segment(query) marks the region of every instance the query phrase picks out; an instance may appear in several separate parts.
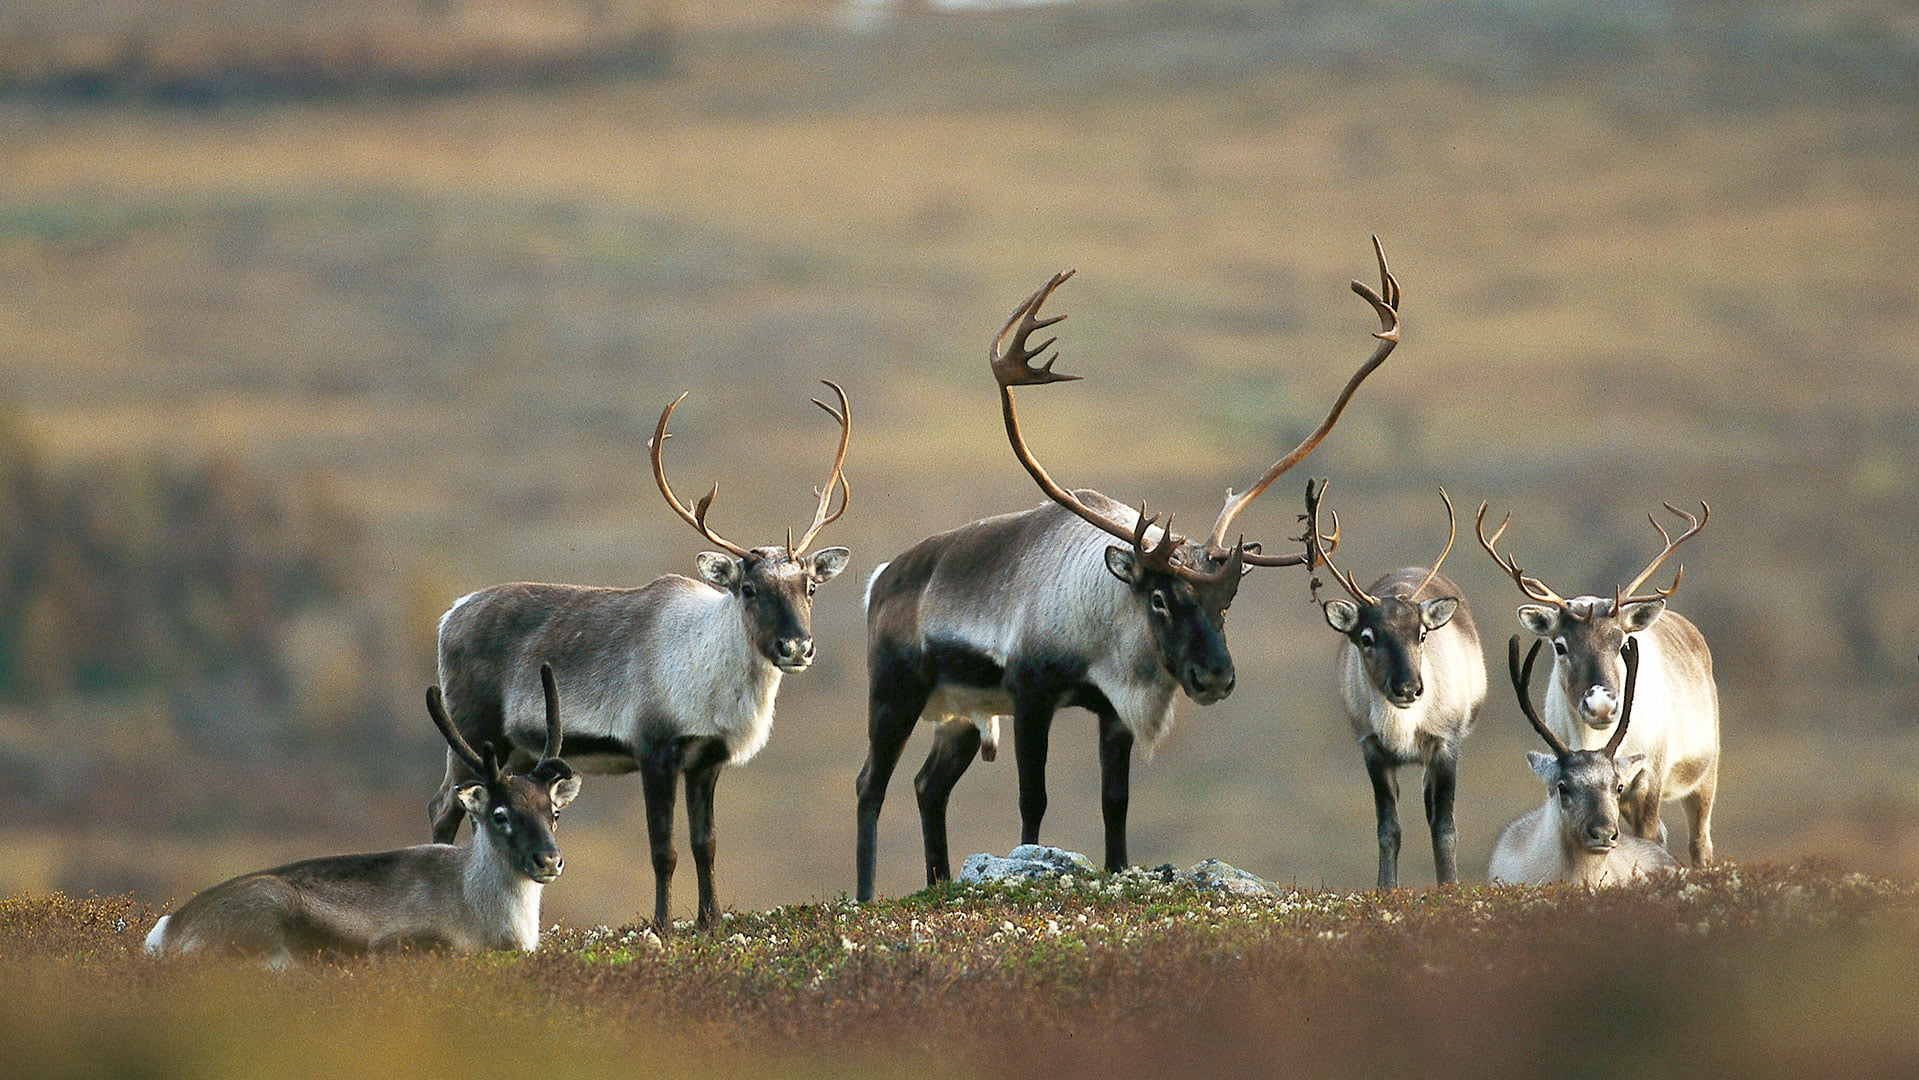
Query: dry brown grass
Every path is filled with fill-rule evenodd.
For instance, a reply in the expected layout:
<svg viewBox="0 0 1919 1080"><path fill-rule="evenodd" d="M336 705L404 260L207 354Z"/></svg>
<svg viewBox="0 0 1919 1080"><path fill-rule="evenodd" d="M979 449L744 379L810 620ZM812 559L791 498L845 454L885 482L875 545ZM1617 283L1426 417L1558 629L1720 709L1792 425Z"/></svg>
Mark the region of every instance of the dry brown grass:
<svg viewBox="0 0 1919 1080"><path fill-rule="evenodd" d="M44 1076L522 1075L560 1070L579 1077L655 1072L701 1076L915 1075L997 1077L1316 1076L1899 1076L1919 1065L1919 1044L1904 1016L1917 985L1912 888L1816 869L1745 866L1608 892L1472 888L1381 896L1296 891L1271 899L1237 899L1131 878L972 890L950 888L876 906L804 905L733 919L714 936L679 934L662 942L631 928L560 931L530 958L403 955L320 965L278 977L218 962L152 964L136 953L152 913L124 899L17 898L0 902L0 968L12 990L0 1020L11 1067Z"/></svg>
<svg viewBox="0 0 1919 1080"><path fill-rule="evenodd" d="M1358 571L1428 558L1439 537L1432 486L1518 510L1516 545L1562 589L1602 587L1648 548L1642 513L1662 499L1710 499L1715 523L1695 546L1679 606L1714 642L1727 709L1722 847L1737 858L1822 850L1879 872L1919 873L1919 796L1912 787L1919 591L1898 545L1919 526L1915 263L1919 258L1919 137L1906 99L1874 90L1839 24L1904 26L1881 4L1838 11L1824 60L1730 62L1692 29L1601 65L1522 42L1528 70L1448 64L1458 37L1408 42L1384 4L1344 51L1292 33L1272 7L1188 2L913 20L880 35L839 34L825 9L758 7L724 26L693 13L671 78L443 98L240 107L211 113L12 104L0 118L0 388L55 457L231 452L259 469L326 471L367 515L387 554L365 566L366 588L407 612L413 681L431 677L426 640L437 607L470 588L514 577L625 584L688 568L696 544L646 490L639 439L660 403L684 388L688 473L725 477L721 529L769 538L808 513L806 484L764 464L827 449L804 395L821 374L846 382L860 421L849 466L857 505L836 531L857 565L820 597L821 665L785 687L774 742L720 797L723 897L746 908L835 893L850 883L851 779L864 752L858 579L925 533L1037 498L1003 450L978 353L1011 302L1059 266L1076 265L1061 366L1088 380L1032 396L1034 439L1060 476L1197 517L1302 431L1366 345L1367 314L1344 283L1367 272L1366 233L1381 233L1406 285L1408 340L1310 466L1338 480ZM1182 724L1137 780L1134 849L1150 861L1224 855L1280 880L1353 886L1370 879L1371 808L1324 669L1332 647L1294 575L1253 578L1232 614L1241 691ZM554 901L580 919L620 920L646 888L635 784L593 782L567 838L581 874ZM437 752L409 694L392 704L392 729L416 734L415 787L306 802L307 833L275 829L289 859L341 844L326 822L363 812L345 847L414 841ZM1467 749L1461 813L1469 869L1503 822L1536 800L1517 712L1497 696ZM1060 723L1050 839L1085 847L1098 835L1087 727L1071 716ZM1012 770L980 765L955 795L956 849L1004 848L1012 837ZM917 832L903 782L883 827L882 889L917 885ZM1449 564L1497 646L1512 588L1470 549ZM140 872L144 897L181 897L218 875L173 857ZM1293 531L1291 495L1277 491L1246 520L1263 537ZM94 852L84 834L66 839L74 874ZM1740 16L1731 6L1695 13L1708 29Z"/></svg>

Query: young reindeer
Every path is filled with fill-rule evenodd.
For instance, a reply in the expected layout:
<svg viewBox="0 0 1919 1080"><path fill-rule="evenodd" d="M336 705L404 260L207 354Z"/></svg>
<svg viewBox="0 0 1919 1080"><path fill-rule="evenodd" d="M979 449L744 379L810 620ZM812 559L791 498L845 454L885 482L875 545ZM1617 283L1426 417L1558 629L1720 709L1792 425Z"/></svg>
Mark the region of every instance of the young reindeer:
<svg viewBox="0 0 1919 1080"><path fill-rule="evenodd" d="M838 396L839 409L814 401L841 425L838 451L811 525L797 542L746 549L721 537L705 521L718 485L689 508L668 485L661 457L668 421L684 395L665 406L649 446L654 477L670 507L722 551L702 551L695 560L700 580L669 574L638 588L601 588L556 584L506 584L482 590L458 600L440 621L438 668L454 724L469 740L486 739L529 753L535 720L530 657L550 657L571 704L565 736L581 772L641 772L656 889L654 921L663 930L670 927L670 884L677 862L672 836L673 802L680 776L685 774L688 824L698 881L698 922L709 929L720 914L714 886L713 795L721 767L749 761L767 741L782 673L805 671L815 656L809 618L815 589L844 570L849 553L841 546L804 554L821 530L844 514L851 493L842 473L850 436L850 408L839 385L827 382ZM449 756L446 778L429 807L435 839L451 839L460 821L456 790L471 770L459 757ZM830 510L836 488L841 505Z"/></svg>
<svg viewBox="0 0 1919 1080"><path fill-rule="evenodd" d="M1179 690L1203 706L1228 696L1236 679L1223 631L1224 613L1249 567L1299 565L1305 555L1263 556L1258 545L1229 539L1237 514L1326 437L1357 387L1390 353L1399 339L1399 289L1374 238L1382 290L1352 283L1380 317L1379 345L1348 382L1319 427L1240 496L1230 492L1207 540L1188 539L1143 513L1091 490L1067 491L1054 482L1026 447L1010 388L1076 379L1032 363L1055 339L1030 347L1032 333L1065 318L1037 316L1044 301L1072 272L1058 273L1017 307L989 346L989 363L999 385L1004 425L1014 453L1051 501L1031 510L990 518L927 539L878 569L868 585L869 754L858 778L857 897L873 897L877 824L888 782L912 728L923 717L937 723L933 748L916 780L928 884L950 876L945 816L950 792L976 756L995 757L999 716L1012 716L1023 843L1036 843L1047 802L1045 771L1052 718L1061 706L1082 706L1098 715L1106 867L1125 867L1130 758L1136 739L1152 746L1169 730Z"/></svg>
<svg viewBox="0 0 1919 1080"><path fill-rule="evenodd" d="M1625 884L1647 874L1676 867L1678 862L1661 846L1647 839L1621 833L1621 797L1645 766L1643 754L1620 754L1631 718L1639 667L1637 642L1629 639L1621 650L1626 674L1619 720L1607 742L1599 749L1572 750L1539 718L1530 701L1530 677L1542 643L1535 641L1521 668L1522 636L1516 634L1509 641L1509 670L1522 712L1553 751L1551 755L1528 751L1529 764L1549 790L1545 804L1505 828L1495 843L1488 872L1490 882L1535 885L1564 882L1596 887Z"/></svg>
<svg viewBox="0 0 1919 1080"><path fill-rule="evenodd" d="M1456 524L1450 499L1440 490L1450 520L1448 542L1431 569L1404 568L1382 575L1366 590L1330 560L1339 538L1338 516L1332 513L1333 534L1322 536L1317 512L1328 483L1322 482L1316 492L1309 480L1306 495L1307 538L1314 568L1320 563L1353 598L1325 600L1321 608L1328 624L1343 635L1335 667L1340 697L1360 747L1375 796L1379 889L1396 889L1401 832L1397 817L1398 768L1417 762L1423 765L1425 813L1431 832L1437 882L1457 883L1456 831L1453 812L1459 750L1487 693L1484 659L1472 616L1458 588L1438 572L1453 544ZM1317 600L1318 578L1311 582Z"/></svg>
<svg viewBox="0 0 1919 1080"><path fill-rule="evenodd" d="M1589 749L1606 741L1620 707L1623 647L1629 639L1639 642L1645 671L1639 721L1624 749L1645 757L1645 768L1624 801L1622 815L1637 837L1665 841L1660 816L1662 800L1682 798L1690 820L1690 860L1695 866L1712 862L1711 813L1716 791L1720 751L1718 700L1709 648L1695 625L1666 606L1684 576L1681 565L1670 586L1646 595L1632 594L1678 547L1697 534L1709 520L1710 508L1702 502L1698 518L1667 503L1666 509L1684 520L1688 528L1675 538L1649 515L1665 546L1635 578L1608 598L1596 596L1561 597L1494 547L1512 519L1509 513L1490 539L1482 528L1488 507L1482 502L1475 525L1480 544L1532 602L1517 608L1524 629L1553 644L1555 655L1552 679L1545 697L1545 720L1559 738L1575 748Z"/></svg>
<svg viewBox="0 0 1919 1080"><path fill-rule="evenodd" d="M303 861L238 877L203 891L156 924L144 943L148 953L163 956L206 952L261 957L269 967L284 968L300 955L319 953L356 954L405 947L441 947L463 952L503 949L531 950L538 944L541 891L562 873L562 857L554 835L560 811L577 796L581 783L559 758L562 736L558 695L550 667L541 665L546 704L545 745L537 761L522 775L503 772L491 742L477 756L447 718L437 686L427 690L428 711L454 753L477 779L458 788L457 802L474 823L474 837L464 848L438 842L375 854L346 855Z"/></svg>

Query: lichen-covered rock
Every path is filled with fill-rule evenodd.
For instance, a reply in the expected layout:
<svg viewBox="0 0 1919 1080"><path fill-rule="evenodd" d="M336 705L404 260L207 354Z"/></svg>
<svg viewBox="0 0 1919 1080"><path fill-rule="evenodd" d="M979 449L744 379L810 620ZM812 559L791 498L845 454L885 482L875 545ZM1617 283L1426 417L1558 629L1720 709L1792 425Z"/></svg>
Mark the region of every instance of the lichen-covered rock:
<svg viewBox="0 0 1919 1080"><path fill-rule="evenodd" d="M1208 859L1188 869L1181 876L1198 887L1240 895L1274 895L1279 891L1271 882L1217 859Z"/></svg>
<svg viewBox="0 0 1919 1080"><path fill-rule="evenodd" d="M965 859L956 877L957 882L965 883L1057 877L1061 874L1090 875L1097 873L1096 865L1082 854L1044 845L1019 845L1004 857L978 852Z"/></svg>

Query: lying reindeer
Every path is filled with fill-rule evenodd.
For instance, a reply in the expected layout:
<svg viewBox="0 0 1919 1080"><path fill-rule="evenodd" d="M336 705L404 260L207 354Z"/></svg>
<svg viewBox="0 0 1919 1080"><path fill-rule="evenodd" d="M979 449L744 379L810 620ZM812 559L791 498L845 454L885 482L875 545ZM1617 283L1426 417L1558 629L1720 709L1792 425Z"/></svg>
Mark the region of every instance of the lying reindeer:
<svg viewBox="0 0 1919 1080"><path fill-rule="evenodd" d="M1643 754L1616 757L1631 718L1639 664L1638 643L1628 638L1622 651L1626 671L1622 711L1617 727L1603 749L1571 751L1541 720L1530 702L1530 676L1542 643L1536 641L1520 667L1521 636L1515 634L1509 642L1509 667L1522 712L1554 751L1551 756L1530 750L1529 763L1549 789L1544 805L1510 824L1495 842L1488 873L1491 882L1536 885L1566 881L1593 887L1625 884L1650 873L1678 867L1677 860L1659 844L1620 831L1620 798L1646 764Z"/></svg>
<svg viewBox="0 0 1919 1080"><path fill-rule="evenodd" d="M298 954L374 952L404 947L441 947L463 952L503 949L532 950L538 942L541 889L560 875L563 861L554 834L560 810L577 796L581 783L560 759L561 727L557 688L549 665L542 665L548 735L542 758L524 775L506 775L490 742L476 755L448 720L437 685L427 690L428 711L456 755L482 780L461 785L457 797L473 823L474 839L464 847L434 843L380 853L345 855L303 861L238 877L203 891L155 925L144 945L153 956L214 952L262 958L269 968L285 968Z"/></svg>

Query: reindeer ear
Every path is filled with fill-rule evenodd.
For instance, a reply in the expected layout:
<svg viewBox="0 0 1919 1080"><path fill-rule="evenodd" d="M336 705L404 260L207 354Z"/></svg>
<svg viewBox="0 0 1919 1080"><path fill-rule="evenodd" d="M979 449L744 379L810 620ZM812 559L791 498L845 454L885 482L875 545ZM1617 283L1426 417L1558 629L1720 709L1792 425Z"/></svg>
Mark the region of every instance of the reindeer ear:
<svg viewBox="0 0 1919 1080"><path fill-rule="evenodd" d="M1638 633L1648 628L1658 619L1665 609L1665 600L1652 600L1641 603L1627 605L1622 613L1622 624L1627 633Z"/></svg>
<svg viewBox="0 0 1919 1080"><path fill-rule="evenodd" d="M743 579L744 571L740 561L720 552L706 551L696 555L696 565L700 579L714 586L731 591L735 589Z"/></svg>
<svg viewBox="0 0 1919 1080"><path fill-rule="evenodd" d="M457 792L457 796L462 806L468 813L478 817L483 816L487 806L487 788L481 784L468 784L460 787Z"/></svg>
<svg viewBox="0 0 1919 1080"><path fill-rule="evenodd" d="M1458 597L1435 597L1421 603L1421 624L1427 630L1435 630L1444 626L1454 617L1459 605Z"/></svg>
<svg viewBox="0 0 1919 1080"><path fill-rule="evenodd" d="M1332 628L1343 633L1350 633L1359 622L1360 612L1359 606L1350 600L1335 599L1325 602L1322 609L1325 619Z"/></svg>
<svg viewBox="0 0 1919 1080"><path fill-rule="evenodd" d="M1550 754L1537 751L1527 751L1528 764L1538 777L1550 788L1556 784L1561 776L1557 758Z"/></svg>
<svg viewBox="0 0 1919 1080"><path fill-rule="evenodd" d="M1142 574L1135 552L1131 549L1115 545L1107 548L1105 552L1106 566L1115 577L1130 585L1138 585Z"/></svg>
<svg viewBox="0 0 1919 1080"><path fill-rule="evenodd" d="M1550 637L1558 632L1562 616L1561 610L1551 605L1519 605L1517 610L1519 621L1530 632L1539 637Z"/></svg>
<svg viewBox="0 0 1919 1080"><path fill-rule="evenodd" d="M844 547L830 547L815 552L809 559L807 570L813 581L818 582L828 581L843 571L849 563L850 551Z"/></svg>
<svg viewBox="0 0 1919 1080"><path fill-rule="evenodd" d="M1646 766L1646 758L1644 754L1635 753L1628 755L1622 755L1615 758L1615 765L1620 783L1629 786L1634 782Z"/></svg>
<svg viewBox="0 0 1919 1080"><path fill-rule="evenodd" d="M581 789L581 780L576 776L568 776L554 782L549 791L549 797L556 812L562 809L577 797Z"/></svg>

